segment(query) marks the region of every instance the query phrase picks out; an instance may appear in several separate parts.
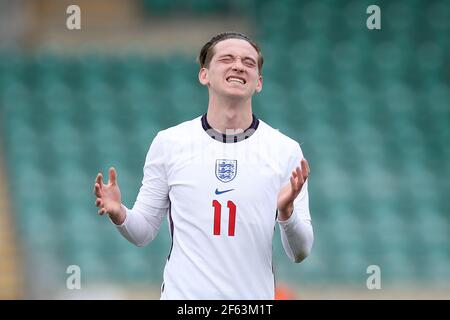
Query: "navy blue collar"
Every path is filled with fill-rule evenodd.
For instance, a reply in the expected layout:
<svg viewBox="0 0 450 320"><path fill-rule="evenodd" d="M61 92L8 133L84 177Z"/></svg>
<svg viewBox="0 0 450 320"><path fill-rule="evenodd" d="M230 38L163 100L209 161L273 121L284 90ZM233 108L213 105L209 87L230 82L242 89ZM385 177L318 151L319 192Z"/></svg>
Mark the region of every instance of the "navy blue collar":
<svg viewBox="0 0 450 320"><path fill-rule="evenodd" d="M252 135L257 129L259 125L259 120L252 114L253 119L251 125L247 129L242 132L235 134L228 135L223 133L221 133L211 127L207 121L207 112L201 118L202 127L210 137L216 140L220 141L224 143L235 143L246 139Z"/></svg>

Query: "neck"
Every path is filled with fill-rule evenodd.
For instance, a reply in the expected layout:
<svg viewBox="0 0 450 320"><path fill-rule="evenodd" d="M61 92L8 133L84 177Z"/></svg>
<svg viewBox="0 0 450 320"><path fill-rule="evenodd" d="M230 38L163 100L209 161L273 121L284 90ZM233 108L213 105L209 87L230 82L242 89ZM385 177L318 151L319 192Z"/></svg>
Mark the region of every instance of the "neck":
<svg viewBox="0 0 450 320"><path fill-rule="evenodd" d="M251 125L253 119L251 102L251 98L244 100L231 100L229 99L225 100L215 97L210 97L207 114L207 120L211 127L222 133L233 133L243 131Z"/></svg>

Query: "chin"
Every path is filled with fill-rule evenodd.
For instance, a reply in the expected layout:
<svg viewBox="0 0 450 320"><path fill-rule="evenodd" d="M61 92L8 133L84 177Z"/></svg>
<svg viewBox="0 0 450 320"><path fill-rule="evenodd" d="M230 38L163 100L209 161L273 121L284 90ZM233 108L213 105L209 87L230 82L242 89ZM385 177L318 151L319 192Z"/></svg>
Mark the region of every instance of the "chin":
<svg viewBox="0 0 450 320"><path fill-rule="evenodd" d="M242 99L246 99L250 97L251 96L247 91L236 89L227 89L229 90L224 90L224 95L229 97Z"/></svg>

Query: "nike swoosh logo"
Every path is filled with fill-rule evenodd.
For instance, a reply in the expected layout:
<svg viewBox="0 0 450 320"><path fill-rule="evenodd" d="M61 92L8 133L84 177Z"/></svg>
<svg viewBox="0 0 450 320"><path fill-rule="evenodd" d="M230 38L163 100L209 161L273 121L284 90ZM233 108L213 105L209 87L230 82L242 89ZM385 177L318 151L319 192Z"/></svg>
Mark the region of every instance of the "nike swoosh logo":
<svg viewBox="0 0 450 320"><path fill-rule="evenodd" d="M217 188L216 187L215 194L218 195L231 191L235 190L233 189L225 190L221 191L217 190L219 189Z"/></svg>

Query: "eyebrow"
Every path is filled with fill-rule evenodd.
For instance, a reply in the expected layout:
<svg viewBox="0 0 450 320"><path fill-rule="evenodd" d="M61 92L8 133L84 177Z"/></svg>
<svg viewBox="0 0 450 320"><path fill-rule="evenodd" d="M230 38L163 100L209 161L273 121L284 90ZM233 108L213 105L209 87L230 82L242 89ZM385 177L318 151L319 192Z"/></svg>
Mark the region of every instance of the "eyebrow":
<svg viewBox="0 0 450 320"><path fill-rule="evenodd" d="M224 54L219 56L218 55L218 59L224 58L226 57L230 57L234 58L235 56L231 54ZM247 56L244 56L243 58L242 56L242 60L251 60L252 62L256 64L256 60L251 57Z"/></svg>

